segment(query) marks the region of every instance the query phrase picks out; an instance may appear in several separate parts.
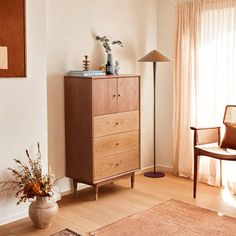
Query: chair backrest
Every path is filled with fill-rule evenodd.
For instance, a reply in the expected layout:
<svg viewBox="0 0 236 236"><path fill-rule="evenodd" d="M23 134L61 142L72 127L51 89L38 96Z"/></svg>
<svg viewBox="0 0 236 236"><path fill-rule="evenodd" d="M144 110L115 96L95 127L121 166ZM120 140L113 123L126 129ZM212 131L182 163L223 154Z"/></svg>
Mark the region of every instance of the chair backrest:
<svg viewBox="0 0 236 236"><path fill-rule="evenodd" d="M219 144L220 136L220 129L219 127L215 127L217 128L198 129L195 131L194 144L195 145L200 145L204 144L217 143Z"/></svg>
<svg viewBox="0 0 236 236"><path fill-rule="evenodd" d="M236 126L236 105L227 105L225 109L225 112L223 122L225 125L234 126Z"/></svg>

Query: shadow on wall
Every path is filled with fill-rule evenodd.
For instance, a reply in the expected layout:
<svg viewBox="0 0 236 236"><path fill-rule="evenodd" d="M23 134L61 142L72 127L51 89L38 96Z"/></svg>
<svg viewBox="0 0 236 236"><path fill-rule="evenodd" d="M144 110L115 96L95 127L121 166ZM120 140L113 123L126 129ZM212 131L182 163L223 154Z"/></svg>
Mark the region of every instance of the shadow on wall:
<svg viewBox="0 0 236 236"><path fill-rule="evenodd" d="M48 158L49 164L49 168L52 172L56 174L56 178L64 177L65 173L65 144L64 121L65 123L64 114L64 73L60 74L52 74L48 75L48 110L51 110L48 113L48 147L49 145L48 152L49 156ZM60 114L56 111L61 111Z"/></svg>
<svg viewBox="0 0 236 236"><path fill-rule="evenodd" d="M91 69L98 69L103 63L105 66L106 62L106 55L103 47L101 43L97 41L97 42L94 43L91 55ZM98 35L94 32L96 31L91 31L91 35L94 40L95 42L96 40L96 36Z"/></svg>

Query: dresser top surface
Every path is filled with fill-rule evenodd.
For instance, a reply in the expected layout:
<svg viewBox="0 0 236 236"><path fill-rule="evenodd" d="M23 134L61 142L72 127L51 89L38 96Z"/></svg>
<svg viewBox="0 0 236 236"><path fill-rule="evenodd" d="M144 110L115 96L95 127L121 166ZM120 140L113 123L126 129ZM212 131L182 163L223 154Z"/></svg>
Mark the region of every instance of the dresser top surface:
<svg viewBox="0 0 236 236"><path fill-rule="evenodd" d="M65 76L66 79L90 79L94 80L101 79L107 79L122 78L138 77L140 77L139 75L135 74L122 74L118 75L110 75L94 76Z"/></svg>

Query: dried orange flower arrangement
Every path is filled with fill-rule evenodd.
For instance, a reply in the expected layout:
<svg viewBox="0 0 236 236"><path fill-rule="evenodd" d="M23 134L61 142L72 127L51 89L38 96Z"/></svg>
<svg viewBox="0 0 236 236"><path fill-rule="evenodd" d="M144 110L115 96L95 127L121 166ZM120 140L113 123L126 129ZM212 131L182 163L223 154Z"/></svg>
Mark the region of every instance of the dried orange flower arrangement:
<svg viewBox="0 0 236 236"><path fill-rule="evenodd" d="M26 154L28 159L28 164L24 164L23 162L18 159L14 159L17 165L17 169L8 168L12 175L13 179L9 181L0 181L0 183L2 186L2 191L7 191L10 196L14 193L18 200L17 204L19 204L35 197L52 197L53 194L52 189L53 189L54 175L50 174L43 174L42 171L40 146L38 142L37 144L38 152L37 150L36 158L34 161L30 156L28 150L26 150Z"/></svg>

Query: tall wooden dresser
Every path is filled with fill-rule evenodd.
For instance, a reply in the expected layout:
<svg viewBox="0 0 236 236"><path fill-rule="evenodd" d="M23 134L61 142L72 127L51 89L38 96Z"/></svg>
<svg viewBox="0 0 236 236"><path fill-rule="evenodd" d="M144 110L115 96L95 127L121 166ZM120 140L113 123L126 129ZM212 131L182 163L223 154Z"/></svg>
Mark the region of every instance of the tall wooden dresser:
<svg viewBox="0 0 236 236"><path fill-rule="evenodd" d="M133 189L134 181L134 172L140 168L140 77L135 75L114 75L110 76L84 77L65 77L65 125L66 147L66 176L73 178L74 187L74 191L77 191L77 183L80 182L94 186L94 194L96 200L98 197L98 190L99 186L112 182L122 177L127 176L131 176L131 186Z"/></svg>

